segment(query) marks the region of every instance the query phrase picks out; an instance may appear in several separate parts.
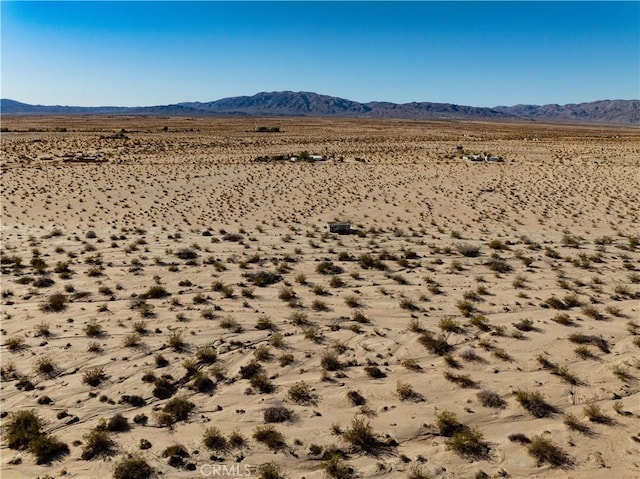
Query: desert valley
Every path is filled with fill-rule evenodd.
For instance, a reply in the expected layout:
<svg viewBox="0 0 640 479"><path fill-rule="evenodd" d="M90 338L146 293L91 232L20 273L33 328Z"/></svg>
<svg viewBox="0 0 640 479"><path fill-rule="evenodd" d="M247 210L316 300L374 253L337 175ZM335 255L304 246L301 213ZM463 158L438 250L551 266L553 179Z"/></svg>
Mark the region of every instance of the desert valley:
<svg viewBox="0 0 640 479"><path fill-rule="evenodd" d="M307 478L632 478L640 476L640 132L634 127L507 122L305 118L78 116L5 116L2 120L1 474L3 478L199 478L206 477ZM463 160L462 155L499 155L501 162ZM329 232L332 222L349 222L347 235ZM306 154L323 156L323 161L300 161Z"/></svg>

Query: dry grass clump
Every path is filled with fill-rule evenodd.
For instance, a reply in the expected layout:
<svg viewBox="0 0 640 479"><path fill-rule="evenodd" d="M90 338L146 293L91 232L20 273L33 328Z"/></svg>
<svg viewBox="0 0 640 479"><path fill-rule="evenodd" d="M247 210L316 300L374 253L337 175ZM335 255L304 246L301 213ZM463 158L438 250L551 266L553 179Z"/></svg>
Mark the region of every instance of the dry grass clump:
<svg viewBox="0 0 640 479"><path fill-rule="evenodd" d="M81 457L84 460L90 460L101 456L102 458L114 455L116 451L116 444L111 437L110 432L106 428L104 424L99 424L98 426L87 433L83 436L83 447Z"/></svg>
<svg viewBox="0 0 640 479"><path fill-rule="evenodd" d="M280 423L294 420L294 414L292 410L280 405L272 406L265 409L263 415L264 421L267 423Z"/></svg>
<svg viewBox="0 0 640 479"><path fill-rule="evenodd" d="M602 352L606 353L610 353L610 349L609 344L607 340L601 337L593 335L587 335L580 333L573 333L568 336L569 341L578 344L590 344L595 346L599 348Z"/></svg>
<svg viewBox="0 0 640 479"><path fill-rule="evenodd" d="M484 390L477 393L477 397L480 402L482 406L491 408L502 409L506 407L506 401L498 394L492 391Z"/></svg>
<svg viewBox="0 0 640 479"><path fill-rule="evenodd" d="M278 451L283 449L287 446L284 435L273 426L271 425L267 425L263 426L260 426L255 429L252 437L257 441L264 444L270 449L274 451Z"/></svg>
<svg viewBox="0 0 640 479"><path fill-rule="evenodd" d="M288 477L283 471L282 466L273 462L269 462L258 466L257 471L259 474L258 479L287 479Z"/></svg>
<svg viewBox="0 0 640 479"><path fill-rule="evenodd" d="M532 392L520 389L515 392L516 399L520 404L524 408L532 415L537 418L547 417L558 412L557 408L546 402L542 393L535 391Z"/></svg>
<svg viewBox="0 0 640 479"><path fill-rule="evenodd" d="M560 467L569 466L573 464L572 458L551 440L540 435L531 437L531 441L527 446L527 451L532 456L540 463L547 463L554 467Z"/></svg>
<svg viewBox="0 0 640 479"><path fill-rule="evenodd" d="M300 381L291 386L288 391L288 397L297 404L315 404L316 400L316 395L312 392L312 388L304 381Z"/></svg>
<svg viewBox="0 0 640 479"><path fill-rule="evenodd" d="M229 448L229 441L216 426L212 426L207 428L203 434L203 443L207 449L211 450L217 453L222 453L226 452Z"/></svg>
<svg viewBox="0 0 640 479"><path fill-rule="evenodd" d="M419 393L415 391L411 385L407 383L403 383L399 381L396 387L396 393L400 400L407 401L407 400L416 401L423 401L424 397Z"/></svg>
<svg viewBox="0 0 640 479"><path fill-rule="evenodd" d="M448 411L443 411L436 416L436 425L440 435L448 438L446 442L447 447L462 456L471 459L479 459L486 458L490 451L489 444L485 441L482 432L476 428L471 428L459 422L455 413Z"/></svg>
<svg viewBox="0 0 640 479"><path fill-rule="evenodd" d="M105 380L107 379L107 375L105 374L104 369L100 367L96 367L86 371L83 376L82 382L88 385L95 387L101 384Z"/></svg>
<svg viewBox="0 0 640 479"><path fill-rule="evenodd" d="M46 312L61 312L65 310L67 306L68 300L67 295L60 293L56 293L51 295L45 300L41 303L39 307L41 311Z"/></svg>
<svg viewBox="0 0 640 479"><path fill-rule="evenodd" d="M594 422L600 424L610 425L614 423L614 420L603 412L600 406L592 403L587 405L583 408L583 412L590 422Z"/></svg>
<svg viewBox="0 0 640 479"><path fill-rule="evenodd" d="M186 420L195 407L195 404L185 398L179 397L175 397L166 403L157 417L158 423L163 426L169 426L179 421Z"/></svg>
<svg viewBox="0 0 640 479"><path fill-rule="evenodd" d="M365 453L372 453L380 448L381 444L374 432L369 422L363 417L359 417L355 416L352 420L349 426L342 434L342 439L348 443L357 451Z"/></svg>
<svg viewBox="0 0 640 479"><path fill-rule="evenodd" d="M448 354L453 351L454 347L448 343L445 337L441 336L435 337L430 331L426 331L422 333L418 339L419 342L432 353L441 356Z"/></svg>
<svg viewBox="0 0 640 479"><path fill-rule="evenodd" d="M25 410L11 413L7 421L3 426L4 434L3 438L10 449L27 450L35 456L36 464L46 464L61 457L69 454L69 447L55 437L48 434L41 429L44 427L44 421L32 410Z"/></svg>
<svg viewBox="0 0 640 479"><path fill-rule="evenodd" d="M113 479L151 479L156 477L156 471L141 456L129 454L118 462L114 468Z"/></svg>

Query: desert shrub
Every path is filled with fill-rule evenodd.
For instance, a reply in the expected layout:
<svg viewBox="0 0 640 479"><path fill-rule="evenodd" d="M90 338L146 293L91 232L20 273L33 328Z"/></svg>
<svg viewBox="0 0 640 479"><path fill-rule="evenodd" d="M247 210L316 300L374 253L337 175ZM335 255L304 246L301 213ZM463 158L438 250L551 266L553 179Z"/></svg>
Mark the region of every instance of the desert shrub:
<svg viewBox="0 0 640 479"><path fill-rule="evenodd" d="M438 429L440 435L446 437L451 437L455 433L463 431L466 427L458 421L456 414L450 411L443 411L436 416L436 426Z"/></svg>
<svg viewBox="0 0 640 479"><path fill-rule="evenodd" d="M438 324L439 328L446 332L453 333L459 333L463 331L462 327L453 318L449 317L445 317L440 320Z"/></svg>
<svg viewBox="0 0 640 479"><path fill-rule="evenodd" d="M185 350L187 346L186 342L182 339L182 332L176 331L170 335L168 339L168 343L174 351L181 352Z"/></svg>
<svg viewBox="0 0 640 479"><path fill-rule="evenodd" d="M293 420L294 416L293 411L283 406L271 406L264 410L263 416L265 423L279 423Z"/></svg>
<svg viewBox="0 0 640 479"><path fill-rule="evenodd" d="M513 323L513 325L517 330L525 332L527 332L537 329L533 326L533 322L532 320L527 318L522 318L519 322Z"/></svg>
<svg viewBox="0 0 640 479"><path fill-rule="evenodd" d="M264 372L260 372L251 377L250 382L251 386L257 389L260 393L269 394L275 391L276 387L269 379Z"/></svg>
<svg viewBox="0 0 640 479"><path fill-rule="evenodd" d="M274 358L268 345L264 344L259 346L254 350L254 357L259 361L269 361Z"/></svg>
<svg viewBox="0 0 640 479"><path fill-rule="evenodd" d="M613 424L613 420L603 412L599 405L595 404L588 404L583 408L583 412L590 422L609 425Z"/></svg>
<svg viewBox="0 0 640 479"><path fill-rule="evenodd" d="M414 390L410 384L406 383L398 382L396 388L396 393L401 400L409 400L418 401L423 400L423 396Z"/></svg>
<svg viewBox="0 0 640 479"><path fill-rule="evenodd" d="M459 243L455 245L456 250L462 255L466 257L475 257L479 256L480 252L480 247L467 243Z"/></svg>
<svg viewBox="0 0 640 479"><path fill-rule="evenodd" d="M17 449L22 450L27 448L30 442L42 434L41 430L44 426L43 420L32 410L24 410L10 413L9 417L3 428L4 432L4 439L10 449Z"/></svg>
<svg viewBox="0 0 640 479"><path fill-rule="evenodd" d="M348 399L354 407L355 406L361 406L366 404L366 397L362 396L360 392L355 390L351 390L346 393Z"/></svg>
<svg viewBox="0 0 640 479"><path fill-rule="evenodd" d="M229 443L227 439L217 427L211 426L204 431L203 438L203 442L206 448L217 453L222 453L226 452L229 448Z"/></svg>
<svg viewBox="0 0 640 479"><path fill-rule="evenodd" d="M56 293L49 296L44 302L40 304L40 310L44 312L60 312L66 310L68 300L67 296L61 293Z"/></svg>
<svg viewBox="0 0 640 479"><path fill-rule="evenodd" d="M379 442L369 422L365 418L356 416L352 420L349 426L342 435L342 438L351 445L355 450L367 453L372 452L379 447Z"/></svg>
<svg viewBox="0 0 640 479"><path fill-rule="evenodd" d="M490 449L488 442L484 441L484 437L481 431L476 428L465 428L464 430L454 433L446 442L447 447L465 458L476 459L486 458L489 454Z"/></svg>
<svg viewBox="0 0 640 479"><path fill-rule="evenodd" d="M162 377L160 378L154 379L154 388L152 394L156 397L160 399L165 399L171 397L175 393L176 389L176 385L170 380L166 377Z"/></svg>
<svg viewBox="0 0 640 479"><path fill-rule="evenodd" d="M471 302L467 300L460 300L456 302L456 306L460 312L464 317L470 317L472 313L476 310L475 305Z"/></svg>
<svg viewBox="0 0 640 479"><path fill-rule="evenodd" d="M282 466L272 462L258 466L257 471L259 474L258 479L287 479L287 477L282 470Z"/></svg>
<svg viewBox="0 0 640 479"><path fill-rule="evenodd" d="M39 358L36 362L35 367L36 372L43 375L48 377L52 377L56 375L58 371L57 367L53 360L48 356Z"/></svg>
<svg viewBox="0 0 640 479"><path fill-rule="evenodd" d="M217 354L215 349L211 346L207 345L208 346L203 346L199 347L196 351L196 357L199 362L205 364L211 364L216 362L217 358Z"/></svg>
<svg viewBox="0 0 640 479"><path fill-rule="evenodd" d="M116 448L116 443L111 438L111 434L101 427L96 427L83 436L83 447L81 455L81 459L86 460L90 460L97 457L107 457L115 454Z"/></svg>
<svg viewBox="0 0 640 479"><path fill-rule="evenodd" d="M190 260L195 259L198 257L198 253L192 249L188 248L182 248L177 251L176 250L175 256L183 260Z"/></svg>
<svg viewBox="0 0 640 479"><path fill-rule="evenodd" d="M68 445L60 441L56 437L46 434L41 434L29 442L28 448L29 452L35 456L36 462L39 465L48 463L64 455L68 455L70 451Z"/></svg>
<svg viewBox="0 0 640 479"><path fill-rule="evenodd" d="M443 356L449 353L453 350L453 346L449 344L445 338L441 336L435 338L432 333L428 331L423 332L418 339L419 342L432 353L441 356Z"/></svg>
<svg viewBox="0 0 640 479"><path fill-rule="evenodd" d="M99 324L94 320L92 321L91 321L86 325L84 330L86 335L89 337L100 337L104 335L104 331L101 325Z"/></svg>
<svg viewBox="0 0 640 479"><path fill-rule="evenodd" d="M531 392L524 390L517 390L515 393L516 399L520 405L536 418L540 418L547 417L558 412L556 408L545 401L544 396L538 391Z"/></svg>
<svg viewBox="0 0 640 479"><path fill-rule="evenodd" d="M354 468L348 464L341 458L339 454L332 454L327 460L322 463L322 468L328 477L334 479L353 479L356 477Z"/></svg>
<svg viewBox="0 0 640 479"><path fill-rule="evenodd" d="M366 366L364 369L368 376L375 379L381 379L387 377L386 373L381 370L378 366Z"/></svg>
<svg viewBox="0 0 640 479"><path fill-rule="evenodd" d="M306 383L304 381L300 381L291 386L288 391L288 397L293 401L298 404L315 404L315 396L312 391L311 387Z"/></svg>
<svg viewBox="0 0 640 479"><path fill-rule="evenodd" d="M250 379L257 374L263 372L263 367L259 363L255 361L251 361L251 362L244 366L240 366L240 375L242 379Z"/></svg>
<svg viewBox="0 0 640 479"><path fill-rule="evenodd" d="M484 390L477 393L477 397L480 402L482 406L494 408L498 409L502 409L506 407L506 401L498 394L494 392L488 390Z"/></svg>
<svg viewBox="0 0 640 479"><path fill-rule="evenodd" d="M123 338L123 346L126 347L134 348L139 346L140 344L140 336L137 332L132 332L128 334Z"/></svg>
<svg viewBox="0 0 640 479"><path fill-rule="evenodd" d="M245 437L239 432L239 431L235 430L229 435L229 439L228 437L230 447L235 448L241 448L245 446L247 441Z"/></svg>
<svg viewBox="0 0 640 479"><path fill-rule="evenodd" d="M569 341L578 344L591 344L599 348L602 352L606 353L610 353L610 349L607 340L598 336L592 335L587 335L580 333L573 333L568 336Z"/></svg>
<svg viewBox="0 0 640 479"><path fill-rule="evenodd" d="M126 417L119 413L117 413L109 419L106 426L107 430L111 432L124 432L129 431L131 427Z"/></svg>
<svg viewBox="0 0 640 479"><path fill-rule="evenodd" d="M282 275L273 272L265 271L258 271L256 272L252 272L244 273L243 275L245 278L256 286L261 287L265 287L277 283L282 280Z"/></svg>
<svg viewBox="0 0 640 479"><path fill-rule="evenodd" d="M559 467L571 465L573 461L568 455L551 440L542 436L533 436L527 447L529 454L534 457L537 461L541 463L545 462L554 467Z"/></svg>
<svg viewBox="0 0 640 479"><path fill-rule="evenodd" d="M330 349L325 349L322 354L321 358L320 363L323 369L327 371L335 371L341 369L343 365L340 361L337 354L334 350Z"/></svg>
<svg viewBox="0 0 640 479"><path fill-rule="evenodd" d="M564 424L568 426L572 430L579 432L586 435L593 435L590 427L580 421L575 415L571 414L567 414L564 420Z"/></svg>
<svg viewBox="0 0 640 479"><path fill-rule="evenodd" d="M497 273L506 273L512 270L512 266L505 261L501 259L492 258L483 264L491 270Z"/></svg>
<svg viewBox="0 0 640 479"><path fill-rule="evenodd" d="M254 430L253 437L255 440L266 445L270 450L277 451L284 449L286 446L286 442L283 434L271 425L259 426Z"/></svg>
<svg viewBox="0 0 640 479"><path fill-rule="evenodd" d="M270 317L264 314L260 316L259 316L258 320L257 320L255 328L259 330L269 330L276 331L277 329L276 325L275 324L271 319Z"/></svg>
<svg viewBox="0 0 640 479"><path fill-rule="evenodd" d="M316 272L321 274L328 275L333 275L340 274L344 272L344 270L341 266L337 265L330 261L321 261L316 267Z"/></svg>
<svg viewBox="0 0 640 479"><path fill-rule="evenodd" d="M133 455L128 455L116 464L113 475L113 479L151 479L156 476L156 472L141 456Z"/></svg>
<svg viewBox="0 0 640 479"><path fill-rule="evenodd" d="M26 348L26 346L24 338L19 336L14 336L6 339L4 344L10 352L16 352Z"/></svg>
<svg viewBox="0 0 640 479"><path fill-rule="evenodd" d="M170 425L178 421L186 420L195 407L195 404L184 398L180 397L176 397L168 401L163 408L159 418L160 425Z"/></svg>
<svg viewBox="0 0 640 479"><path fill-rule="evenodd" d="M98 386L102 382L107 379L104 369L100 367L96 367L86 371L85 372L81 381L86 384L94 387Z"/></svg>
<svg viewBox="0 0 640 479"><path fill-rule="evenodd" d="M145 292L139 295L140 298L145 299L160 299L169 296L169 292L161 285L153 285Z"/></svg>
<svg viewBox="0 0 640 479"><path fill-rule="evenodd" d="M121 398L120 402L126 404L128 404L134 407L142 407L146 405L146 402L144 398L138 395L123 395Z"/></svg>
<svg viewBox="0 0 640 479"><path fill-rule="evenodd" d="M602 313L596 306L589 305L582 307L582 313L586 316L591 318L595 320L603 320L606 318L605 317Z"/></svg>
<svg viewBox="0 0 640 479"><path fill-rule="evenodd" d="M399 307L404 310L411 311L416 311L420 309L415 303L412 299L406 297L401 299L399 303Z"/></svg>
<svg viewBox="0 0 640 479"><path fill-rule="evenodd" d="M508 438L510 441L515 442L522 444L530 444L531 440L525 434L521 433L515 433L509 435Z"/></svg>

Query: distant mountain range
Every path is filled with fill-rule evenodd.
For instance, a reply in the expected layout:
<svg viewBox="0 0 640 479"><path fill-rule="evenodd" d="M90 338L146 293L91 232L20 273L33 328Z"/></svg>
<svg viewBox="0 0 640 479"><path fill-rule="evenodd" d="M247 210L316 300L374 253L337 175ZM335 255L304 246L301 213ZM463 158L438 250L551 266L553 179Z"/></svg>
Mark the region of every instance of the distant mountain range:
<svg viewBox="0 0 640 479"><path fill-rule="evenodd" d="M8 99L0 99L0 114L5 115L71 115L75 114L116 115L210 116L295 116L318 117L415 119L514 120L545 121L579 123L598 123L632 125L640 125L640 100L606 100L576 104L559 105L555 104L539 106L535 105L498 106L494 108L465 106L447 103L415 102L399 104L388 102L374 102L362 103L346 99L309 92L264 92L251 96L232 97L208 102L186 102L175 104L144 107L91 107L31 105Z"/></svg>

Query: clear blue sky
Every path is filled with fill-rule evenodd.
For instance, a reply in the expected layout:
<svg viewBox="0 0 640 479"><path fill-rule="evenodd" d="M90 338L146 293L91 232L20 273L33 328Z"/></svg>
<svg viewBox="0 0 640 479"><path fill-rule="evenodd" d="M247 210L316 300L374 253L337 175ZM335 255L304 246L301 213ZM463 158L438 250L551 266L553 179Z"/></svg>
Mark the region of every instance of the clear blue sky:
<svg viewBox="0 0 640 479"><path fill-rule="evenodd" d="M422 101L446 102L476 106L558 103L562 104L605 99L640 99L640 2L241 2L61 2L1 1L1 96L29 103L91 106L106 105L136 106L212 100L267 91L311 91L365 102L375 100L399 102Z"/></svg>

